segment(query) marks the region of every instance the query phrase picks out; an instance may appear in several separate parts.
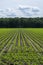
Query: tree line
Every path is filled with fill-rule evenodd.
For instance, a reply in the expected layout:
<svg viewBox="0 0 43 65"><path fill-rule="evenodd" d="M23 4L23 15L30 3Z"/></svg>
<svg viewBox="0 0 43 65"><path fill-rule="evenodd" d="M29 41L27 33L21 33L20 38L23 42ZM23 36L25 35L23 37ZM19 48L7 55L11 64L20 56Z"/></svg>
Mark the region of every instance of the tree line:
<svg viewBox="0 0 43 65"><path fill-rule="evenodd" d="M40 18L36 17L38 18L0 18L0 28L43 28L43 18Z"/></svg>

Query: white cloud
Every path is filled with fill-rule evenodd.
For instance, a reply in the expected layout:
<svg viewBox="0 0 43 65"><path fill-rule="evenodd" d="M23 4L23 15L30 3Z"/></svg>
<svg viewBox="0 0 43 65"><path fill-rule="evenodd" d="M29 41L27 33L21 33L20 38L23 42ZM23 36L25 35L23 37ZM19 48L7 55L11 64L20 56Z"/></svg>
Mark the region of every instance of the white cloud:
<svg viewBox="0 0 43 65"><path fill-rule="evenodd" d="M12 9L9 8L5 9L0 9L0 17L15 17L16 16L16 12L13 7Z"/></svg>
<svg viewBox="0 0 43 65"><path fill-rule="evenodd" d="M24 15L29 16L38 15L38 14L40 11L38 7L32 6L23 5L19 5L19 9Z"/></svg>
<svg viewBox="0 0 43 65"><path fill-rule="evenodd" d="M0 9L0 17L29 17L38 15L38 14L40 11L38 7L31 6L23 5L19 5L17 9L12 8Z"/></svg>
<svg viewBox="0 0 43 65"><path fill-rule="evenodd" d="M33 7L32 10L33 14L36 15L40 13L40 9L37 7Z"/></svg>
<svg viewBox="0 0 43 65"><path fill-rule="evenodd" d="M39 17L43 17L43 0L0 0L0 9L6 9L6 12L4 12L5 14L6 12L11 12L11 9L13 8L16 9L16 14L17 16L21 17L21 16L29 16L30 15L30 16L39 16ZM24 8L27 11L27 8L29 11L28 13L26 12L26 13L22 12L23 11L17 8L21 8L22 9ZM2 10L0 10L2 14L3 12ZM35 10L40 8L40 10ZM31 10L32 7L32 10ZM41 11L39 12L39 11ZM30 6L29 5L30 5ZM14 10L13 10L14 11ZM40 14L39 13L40 13Z"/></svg>

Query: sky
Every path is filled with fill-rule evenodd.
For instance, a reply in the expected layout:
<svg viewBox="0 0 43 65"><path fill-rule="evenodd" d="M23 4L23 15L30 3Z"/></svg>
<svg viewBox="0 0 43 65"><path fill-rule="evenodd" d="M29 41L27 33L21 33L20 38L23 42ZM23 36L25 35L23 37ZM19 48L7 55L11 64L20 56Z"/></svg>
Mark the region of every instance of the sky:
<svg viewBox="0 0 43 65"><path fill-rule="evenodd" d="M43 17L43 0L0 0L0 17Z"/></svg>

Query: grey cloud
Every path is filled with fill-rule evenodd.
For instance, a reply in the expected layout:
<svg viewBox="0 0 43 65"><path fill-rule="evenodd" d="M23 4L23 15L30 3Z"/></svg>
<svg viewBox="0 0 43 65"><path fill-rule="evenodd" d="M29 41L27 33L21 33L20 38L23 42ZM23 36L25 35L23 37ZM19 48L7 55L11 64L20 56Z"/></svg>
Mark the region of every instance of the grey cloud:
<svg viewBox="0 0 43 65"><path fill-rule="evenodd" d="M32 12L39 12L40 10L38 9L40 8L34 7L32 8Z"/></svg>
<svg viewBox="0 0 43 65"><path fill-rule="evenodd" d="M7 17L15 17L16 15L16 13L13 7L12 9L9 8L5 9L0 9L0 14L1 16L0 17L4 17L2 16Z"/></svg>
<svg viewBox="0 0 43 65"><path fill-rule="evenodd" d="M38 7L27 6L21 5L20 4L19 9L23 14L27 16L31 16L39 13L40 11Z"/></svg>
<svg viewBox="0 0 43 65"><path fill-rule="evenodd" d="M16 9L12 8L0 9L0 17L18 17L16 16L20 17L24 17L31 16L36 16L40 11L38 7L29 6L23 5L19 5L18 9L14 10Z"/></svg>
<svg viewBox="0 0 43 65"><path fill-rule="evenodd" d="M12 11L10 10L12 9L8 8L4 10L7 12Z"/></svg>
<svg viewBox="0 0 43 65"><path fill-rule="evenodd" d="M13 13L10 14L7 14L7 17L15 17L17 15Z"/></svg>
<svg viewBox="0 0 43 65"><path fill-rule="evenodd" d="M0 9L0 13L3 13L5 11L2 9Z"/></svg>

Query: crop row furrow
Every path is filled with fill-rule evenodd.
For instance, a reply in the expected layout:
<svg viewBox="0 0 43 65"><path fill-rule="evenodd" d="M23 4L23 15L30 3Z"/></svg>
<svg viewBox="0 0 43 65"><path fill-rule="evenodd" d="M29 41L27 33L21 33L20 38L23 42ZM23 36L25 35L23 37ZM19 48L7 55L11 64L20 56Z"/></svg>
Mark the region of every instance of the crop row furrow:
<svg viewBox="0 0 43 65"><path fill-rule="evenodd" d="M29 36L34 42L34 44L40 52L43 51L42 46L41 48L39 44L41 43L38 43L36 39L33 37L34 35L32 37L32 34L29 34ZM27 33L27 35L28 35L28 34Z"/></svg>
<svg viewBox="0 0 43 65"><path fill-rule="evenodd" d="M9 39L10 41L12 38L12 36L10 36L6 41L4 44L4 47L0 53L1 55L3 53L6 48L9 42L10 43Z"/></svg>
<svg viewBox="0 0 43 65"><path fill-rule="evenodd" d="M8 52L12 50L10 49L13 48L14 42L15 36L16 38L16 33L15 33L12 38L11 41L10 45L8 49Z"/></svg>

